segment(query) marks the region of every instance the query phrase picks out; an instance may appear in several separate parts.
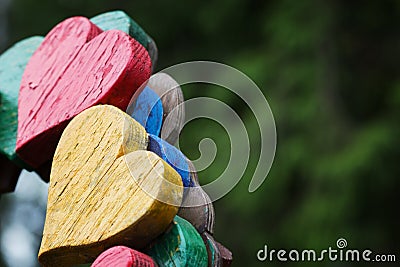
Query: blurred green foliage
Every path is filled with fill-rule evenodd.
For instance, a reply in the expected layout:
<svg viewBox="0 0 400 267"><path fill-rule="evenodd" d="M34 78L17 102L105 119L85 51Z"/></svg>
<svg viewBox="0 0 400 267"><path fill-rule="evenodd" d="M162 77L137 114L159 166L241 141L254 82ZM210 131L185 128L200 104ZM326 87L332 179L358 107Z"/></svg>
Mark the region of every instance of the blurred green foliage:
<svg viewBox="0 0 400 267"><path fill-rule="evenodd" d="M330 246L335 247L337 238L346 238L350 248L371 249L377 253L395 253L399 261L400 223L398 208L400 141L400 79L399 72L400 52L400 1L283 1L228 0L214 1L168 1L42 0L12 0L8 16L9 45L31 35L43 35L64 18L75 15L92 16L112 9L122 9L137 21L155 40L159 49L158 70L177 63L193 60L211 60L226 63L244 72L257 83L270 103L277 125L278 143L275 161L267 180L257 192L249 194L247 189L258 158L257 124L247 106L223 89L203 86L195 90L184 90L185 97L210 96L220 99L234 108L244 120L252 138L252 153L245 177L227 196L216 202L216 238L234 252L234 266L268 265L257 261L256 252L266 244L271 248L325 249ZM207 120L199 120L186 125L181 137L181 149L191 158L199 157L198 142L202 137L211 137L219 148L216 162L208 169L198 174L203 182L221 172L229 159L223 148L229 146L229 140L221 127ZM344 263L321 262L317 266L344 266ZM276 260L268 266L281 265Z"/></svg>

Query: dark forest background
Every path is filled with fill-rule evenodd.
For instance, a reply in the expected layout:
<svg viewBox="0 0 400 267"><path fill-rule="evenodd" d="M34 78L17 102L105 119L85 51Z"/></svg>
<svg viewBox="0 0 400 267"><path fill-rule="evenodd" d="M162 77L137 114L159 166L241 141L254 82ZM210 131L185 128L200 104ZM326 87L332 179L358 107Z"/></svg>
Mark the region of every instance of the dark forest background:
<svg viewBox="0 0 400 267"><path fill-rule="evenodd" d="M395 254L399 263L400 225L399 205L400 175L400 156L400 1L288 1L225 0L215 1L188 1L56 0L0 0L0 52L18 41L32 35L44 35L57 23L70 16L79 15L90 17L109 10L122 9L137 21L155 40L159 49L159 61L156 71L181 62L196 60L210 60L225 63L242 71L255 81L268 100L275 117L278 140L275 160L268 178L259 190L250 194L247 190L257 159L257 151L253 154L245 176L234 190L216 203L216 239L234 252L234 266L281 266L279 262L259 263L255 254L266 244L272 248L324 249L330 246L335 247L337 238L346 238L349 248L370 249L376 253ZM181 147L184 153L193 158L199 156L196 140L209 135L219 146L224 147L227 138L222 130L208 121L199 120L185 127L181 137ZM205 85L197 92L183 88L186 99L196 96L216 96L233 107L242 115L248 112L246 106L219 89L218 93ZM10 212L16 199L10 194L0 200L0 217ZM199 174L200 180L224 169L223 164L219 161ZM325 262L317 266L355 266L361 263ZM249 116L248 131L258 133L254 119ZM307 264L293 263L289 266L302 266ZM219 148L218 152L223 158L224 150ZM39 246L40 238L38 234L35 243Z"/></svg>

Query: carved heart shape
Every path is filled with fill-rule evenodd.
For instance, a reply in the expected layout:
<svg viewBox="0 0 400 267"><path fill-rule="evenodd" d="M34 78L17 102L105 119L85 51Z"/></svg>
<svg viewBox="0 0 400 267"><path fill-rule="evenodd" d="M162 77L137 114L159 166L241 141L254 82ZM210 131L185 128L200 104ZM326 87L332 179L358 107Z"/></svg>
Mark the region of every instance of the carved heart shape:
<svg viewBox="0 0 400 267"><path fill-rule="evenodd" d="M20 157L33 167L38 167L52 157L59 138L63 130L71 119L85 109L98 104L110 104L125 110L132 95L140 85L149 78L151 71L151 61L145 48L123 31L112 30L104 32L86 18L80 17L73 17L62 22L50 31L40 46L35 52L28 63L21 81L18 109L18 132L16 146L16 150Z"/></svg>
<svg viewBox="0 0 400 267"><path fill-rule="evenodd" d="M163 124L161 132L161 138L169 143L173 145L177 142L180 132L184 125L185 114L183 93L179 85L172 77L165 73L156 73L149 78L148 87L155 91L160 97L162 102L164 115L163 116Z"/></svg>
<svg viewBox="0 0 400 267"><path fill-rule="evenodd" d="M212 234L214 233L214 227L215 213L213 205L211 200L207 194L202 188L199 183L197 173L195 167L191 161L187 159L188 164L190 173L190 178L193 183L193 187L185 188L181 206L178 212L179 216L188 221L195 227L200 234L202 234L205 232Z"/></svg>
<svg viewBox="0 0 400 267"><path fill-rule="evenodd" d="M127 33L131 36L146 48L148 52L151 59L152 65L152 69L153 71L157 63L158 55L158 50L156 44L152 38L146 33L144 29L140 27L140 25L131 18L124 12L119 10L99 14L90 20L105 31L108 30L117 29Z"/></svg>
<svg viewBox="0 0 400 267"><path fill-rule="evenodd" d="M70 122L62 135L54 156L51 173L45 226L38 259L44 266L65 266L93 261L104 250L116 245L123 245L135 248L142 248L166 230L176 214L181 203L183 192L182 182L178 173L152 152L145 151L147 144L147 135L143 127L128 115L114 106L102 105L84 110ZM169 205L156 199L168 199ZM148 192L142 191L142 187L147 188Z"/></svg>
<svg viewBox="0 0 400 267"><path fill-rule="evenodd" d="M35 169L20 159L16 153L16 144L18 121L18 95L23 74L27 64L32 55L42 42L44 38L40 36L36 36L22 40L11 47L0 56L0 97L1 101L0 106L0 163L3 173L0 177L0 194L6 192L10 192L14 191L22 167L30 171L35 170L44 181L48 182L50 173L51 161ZM154 57L158 56L154 52L155 45L152 40L138 24L125 13L121 11L113 11L101 14L90 20L103 30L109 30L116 29L127 33L138 41L147 49L152 60L152 66L154 69Z"/></svg>
<svg viewBox="0 0 400 267"><path fill-rule="evenodd" d="M159 266L191 266L206 267L208 262L208 257L206 247L201 237L194 227L188 222L176 215L172 224L172 227L168 230L153 243L151 245L148 249L147 253L156 261Z"/></svg>
<svg viewBox="0 0 400 267"><path fill-rule="evenodd" d="M107 250L101 254L91 266L92 267L108 267L112 266L117 267L157 267L157 265L152 258L138 251L129 248L124 246L117 246Z"/></svg>
<svg viewBox="0 0 400 267"><path fill-rule="evenodd" d="M158 136L160 132L162 124L163 113L163 109L161 100L156 93L146 86L137 98L135 103L130 103L126 111L129 114L137 121L146 129L147 133Z"/></svg>
<svg viewBox="0 0 400 267"><path fill-rule="evenodd" d="M206 246L208 255L208 266L213 267L223 267L230 266L232 261L232 254L228 249L218 242L214 240L214 239L211 234L207 233L209 232L205 232L201 235Z"/></svg>
<svg viewBox="0 0 400 267"><path fill-rule="evenodd" d="M149 141L148 150L155 153L168 163L180 174L184 186L187 187L193 186L193 182L189 173L188 159L184 156L182 152L175 147L158 137L151 134L149 134Z"/></svg>
<svg viewBox="0 0 400 267"><path fill-rule="evenodd" d="M146 88L142 92L138 91L134 94L127 109L127 113L140 118L139 122L146 126L154 124L157 125L157 131L147 131L154 135L161 136L162 139L173 145L177 142L180 132L184 125L184 120L185 114L183 93L178 83L170 76L164 73L156 73L150 77ZM159 99L161 99L162 107L162 115L159 115L157 104ZM158 132L159 124L162 124L161 133ZM152 108L151 112L146 110ZM154 96L153 92L155 93L157 97Z"/></svg>

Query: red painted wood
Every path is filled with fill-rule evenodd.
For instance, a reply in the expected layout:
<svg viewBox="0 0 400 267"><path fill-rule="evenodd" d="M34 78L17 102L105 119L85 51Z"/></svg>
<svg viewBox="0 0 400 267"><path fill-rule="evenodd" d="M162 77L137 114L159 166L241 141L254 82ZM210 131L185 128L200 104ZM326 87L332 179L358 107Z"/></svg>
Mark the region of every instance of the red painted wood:
<svg viewBox="0 0 400 267"><path fill-rule="evenodd" d="M92 267L107 267L111 266L116 267L154 267L158 265L152 260L152 258L142 253L124 246L117 246L107 250L101 254L99 256L91 266Z"/></svg>
<svg viewBox="0 0 400 267"><path fill-rule="evenodd" d="M18 131L16 148L20 157L34 167L38 167L52 158L55 148L63 130L71 119L85 109L98 104L110 104L125 110L131 97L138 87L150 77L151 71L151 60L145 48L127 34L121 31L113 30L103 32L86 18L82 17L73 17L62 22L53 28L33 55L26 68L21 83L18 108Z"/></svg>

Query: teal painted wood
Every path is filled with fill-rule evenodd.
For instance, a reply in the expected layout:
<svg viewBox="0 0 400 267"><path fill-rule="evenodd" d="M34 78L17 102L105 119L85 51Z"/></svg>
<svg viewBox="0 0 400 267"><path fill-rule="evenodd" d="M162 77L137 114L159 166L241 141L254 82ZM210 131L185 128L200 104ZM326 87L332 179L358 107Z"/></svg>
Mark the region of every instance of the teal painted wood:
<svg viewBox="0 0 400 267"><path fill-rule="evenodd" d="M10 160L19 166L30 170L32 169L21 160L20 160L15 151L17 131L18 121L18 98L20 83L25 67L31 56L44 39L41 37L31 37L17 43L0 56L0 93L2 97L0 109L0 153L6 156Z"/></svg>
<svg viewBox="0 0 400 267"><path fill-rule="evenodd" d="M211 267L222 267L223 265L222 258L221 256L217 245L211 234L210 234L206 232L202 234L202 237L206 246L208 254L208 266Z"/></svg>
<svg viewBox="0 0 400 267"><path fill-rule="evenodd" d="M204 190L199 185L195 185L195 186L184 189L184 195L181 206L178 212L178 215L183 218L190 222L197 230L201 234L206 231L212 234L214 231L214 222L215 214L213 205L210 198Z"/></svg>
<svg viewBox="0 0 400 267"><path fill-rule="evenodd" d="M157 60L158 55L158 51L155 43L151 37L131 18L124 12L118 10L101 14L92 18L91 21L101 28L103 31L114 29L120 30L127 33L145 47L149 53L153 66L153 70Z"/></svg>
<svg viewBox="0 0 400 267"><path fill-rule="evenodd" d="M172 227L168 230L153 243L147 252L157 263L161 267L165 266L168 267L183 266L192 267L206 267L208 264L208 254L204 243L201 237L194 227L188 222L176 215L172 224Z"/></svg>
<svg viewBox="0 0 400 267"><path fill-rule="evenodd" d="M10 160L19 167L31 171L34 169L19 158L15 152L18 118L18 96L21 79L27 63L34 52L42 42L43 37L39 36L34 36L21 41L10 48L0 56L0 95L1 99L0 106L0 153ZM104 30L118 29L127 33L133 37L147 49L150 56L153 54L152 61L154 68L154 62L153 57L157 58L157 49L154 42L144 31L138 24L122 11L114 11L98 15L91 20ZM41 175L44 180L48 182L48 174L45 178ZM46 170L41 170L45 173L49 172Z"/></svg>

